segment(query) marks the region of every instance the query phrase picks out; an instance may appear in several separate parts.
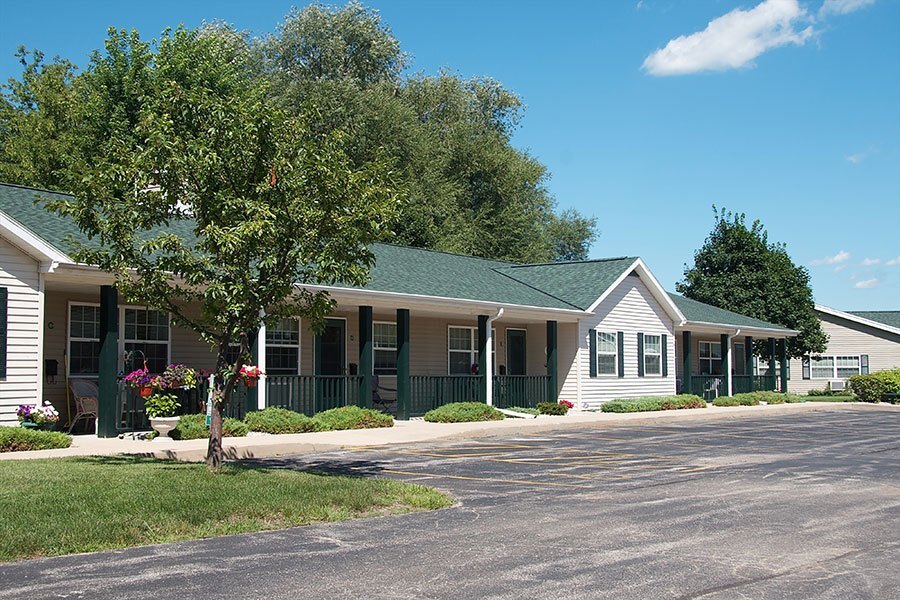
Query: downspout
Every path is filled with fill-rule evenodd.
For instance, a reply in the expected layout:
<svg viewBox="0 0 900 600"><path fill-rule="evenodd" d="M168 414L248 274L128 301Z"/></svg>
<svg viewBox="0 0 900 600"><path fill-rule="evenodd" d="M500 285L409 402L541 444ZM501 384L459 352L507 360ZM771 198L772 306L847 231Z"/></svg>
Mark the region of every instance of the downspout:
<svg viewBox="0 0 900 600"><path fill-rule="evenodd" d="M486 354L485 361L485 378L486 400L488 406L493 406L493 346L494 342L493 338L492 329L493 323L501 318L504 313L504 308L499 308L496 315L487 319L486 330L487 342L485 350Z"/></svg>
<svg viewBox="0 0 900 600"><path fill-rule="evenodd" d="M738 328L734 333L728 337L727 360L727 369L729 387L728 392L728 396L733 396L734 378L732 364L733 360L732 345L732 340L740 335L741 328Z"/></svg>

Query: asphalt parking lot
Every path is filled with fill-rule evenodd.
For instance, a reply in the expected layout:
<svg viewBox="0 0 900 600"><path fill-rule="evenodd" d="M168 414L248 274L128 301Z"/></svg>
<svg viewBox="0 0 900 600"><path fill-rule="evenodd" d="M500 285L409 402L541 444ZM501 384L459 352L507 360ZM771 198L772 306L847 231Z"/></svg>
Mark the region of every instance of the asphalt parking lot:
<svg viewBox="0 0 900 600"><path fill-rule="evenodd" d="M116 598L172 595L195 598L572 598L900 598L900 411L875 407L840 407L825 411L719 420L664 422L475 440L437 445L358 449L310 457L291 457L260 461L273 466L394 477L447 489L460 500L456 507L439 511L28 562L0 566L0 597L71 597Z"/></svg>

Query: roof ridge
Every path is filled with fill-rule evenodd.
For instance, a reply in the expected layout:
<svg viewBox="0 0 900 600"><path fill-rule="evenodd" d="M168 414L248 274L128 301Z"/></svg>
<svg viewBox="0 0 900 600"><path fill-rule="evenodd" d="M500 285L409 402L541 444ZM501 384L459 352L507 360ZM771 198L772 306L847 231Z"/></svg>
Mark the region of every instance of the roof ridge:
<svg viewBox="0 0 900 600"><path fill-rule="evenodd" d="M505 263L511 266L521 266L525 263L519 263L502 259L497 259L477 256L437 249L421 247L380 241L373 244L376 244L398 248L416 250L446 255L479 260L498 263Z"/></svg>
<svg viewBox="0 0 900 600"><path fill-rule="evenodd" d="M622 260L636 260L640 257L621 256L617 257L613 257L582 260L560 261L537 263L520 263L514 264L509 268L516 268L540 266L552 266L572 264L584 264L606 262L610 262Z"/></svg>
<svg viewBox="0 0 900 600"><path fill-rule="evenodd" d="M17 188L21 189L34 191L41 192L45 192L55 194L68 196L73 197L71 193L54 190L27 185L7 182L0 181L0 186Z"/></svg>
<svg viewBox="0 0 900 600"><path fill-rule="evenodd" d="M896 313L900 312L900 309L891 310L889 309L882 310L864 310L844 311L851 314L868 313Z"/></svg>
<svg viewBox="0 0 900 600"><path fill-rule="evenodd" d="M519 284L568 305L578 310L584 310L584 308L576 305L566 300L537 287L513 277L509 274L505 273L500 269L496 268L492 268L491 270L502 276L512 280Z"/></svg>

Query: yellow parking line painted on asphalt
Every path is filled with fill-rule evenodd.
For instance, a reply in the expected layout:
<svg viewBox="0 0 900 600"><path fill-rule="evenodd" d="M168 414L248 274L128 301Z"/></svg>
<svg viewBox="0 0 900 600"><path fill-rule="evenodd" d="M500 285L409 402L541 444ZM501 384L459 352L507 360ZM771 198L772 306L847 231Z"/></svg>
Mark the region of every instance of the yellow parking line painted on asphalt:
<svg viewBox="0 0 900 600"><path fill-rule="evenodd" d="M443 474L385 469L381 472L387 473L422 477L439 478L443 478L489 482L507 484L559 487L585 489L589 489L591 486L547 482L516 480L493 478Z"/></svg>

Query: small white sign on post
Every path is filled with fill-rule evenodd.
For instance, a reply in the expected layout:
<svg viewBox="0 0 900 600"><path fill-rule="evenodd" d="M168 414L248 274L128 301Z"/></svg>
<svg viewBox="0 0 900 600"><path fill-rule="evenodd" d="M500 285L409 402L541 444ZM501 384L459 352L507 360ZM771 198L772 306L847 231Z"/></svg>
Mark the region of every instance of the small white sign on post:
<svg viewBox="0 0 900 600"><path fill-rule="evenodd" d="M213 404L214 384L214 375L210 374L209 381L206 411L206 425L208 429L211 425L212 409Z"/></svg>

